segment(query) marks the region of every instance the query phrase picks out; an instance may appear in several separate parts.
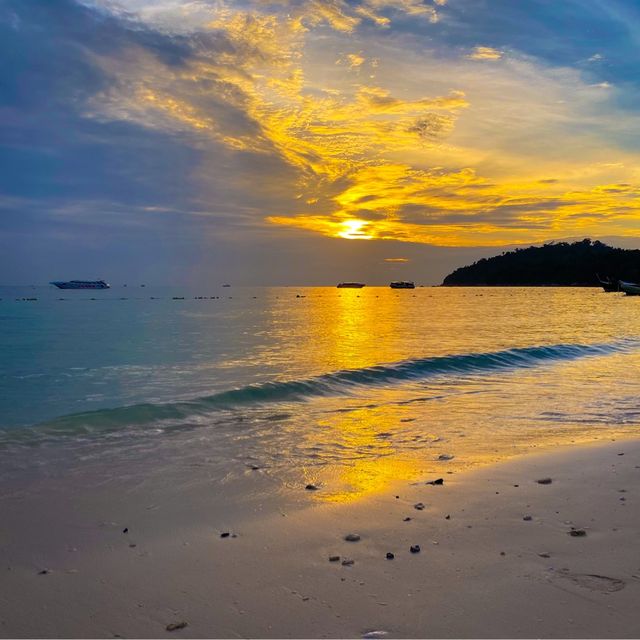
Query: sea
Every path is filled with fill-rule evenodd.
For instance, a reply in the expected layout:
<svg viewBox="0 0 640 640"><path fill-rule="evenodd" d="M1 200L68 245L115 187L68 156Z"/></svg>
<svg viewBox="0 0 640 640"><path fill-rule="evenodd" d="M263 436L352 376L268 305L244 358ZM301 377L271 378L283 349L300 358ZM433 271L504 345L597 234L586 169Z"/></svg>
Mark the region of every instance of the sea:
<svg viewBox="0 0 640 640"><path fill-rule="evenodd" d="M82 477L91 468L105 481L116 475L141 484L152 474L165 474L175 488L205 481L216 488L238 481L250 492L271 491L300 496L313 492L314 499L346 503L386 489L394 483L452 474L510 457L572 444L637 437L640 433L640 298L589 288L463 288L419 287L411 291L368 286L362 289L216 286L196 289L128 285L104 290L63 291L48 287L1 287L0 292L0 479L18 485L24 478Z"/></svg>

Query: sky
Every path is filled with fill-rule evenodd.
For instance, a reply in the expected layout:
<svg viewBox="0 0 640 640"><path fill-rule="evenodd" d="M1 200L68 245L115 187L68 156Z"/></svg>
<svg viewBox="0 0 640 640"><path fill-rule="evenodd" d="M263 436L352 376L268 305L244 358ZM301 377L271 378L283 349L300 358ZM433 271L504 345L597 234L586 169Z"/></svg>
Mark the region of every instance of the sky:
<svg viewBox="0 0 640 640"><path fill-rule="evenodd" d="M381 284L397 278L435 284L454 268L513 246L570 238L596 237L620 246L640 247L640 4L631 0L0 0L0 283L40 283L54 279L101 277L112 281L181 284L215 283L321 285L349 279Z"/></svg>

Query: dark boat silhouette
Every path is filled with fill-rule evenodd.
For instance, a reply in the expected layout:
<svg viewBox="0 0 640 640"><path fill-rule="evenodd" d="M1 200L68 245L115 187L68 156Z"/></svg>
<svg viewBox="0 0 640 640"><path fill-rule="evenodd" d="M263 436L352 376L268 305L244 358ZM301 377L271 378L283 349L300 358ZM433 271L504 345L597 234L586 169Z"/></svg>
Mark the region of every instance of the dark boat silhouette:
<svg viewBox="0 0 640 640"><path fill-rule="evenodd" d="M90 281L76 280L69 281L53 281L49 283L60 289L107 289L111 286L103 280Z"/></svg>
<svg viewBox="0 0 640 640"><path fill-rule="evenodd" d="M618 281L619 290L624 292L627 295L640 295L640 284L623 281Z"/></svg>
<svg viewBox="0 0 640 640"><path fill-rule="evenodd" d="M596 274L597 279L603 288L605 292L615 292L620 291L619 281L613 280L609 277L603 278Z"/></svg>
<svg viewBox="0 0 640 640"><path fill-rule="evenodd" d="M364 283L352 282L342 282L337 285L337 288L362 288L366 285Z"/></svg>
<svg viewBox="0 0 640 640"><path fill-rule="evenodd" d="M390 287L393 289L414 289L415 287L415 283L410 281L395 281L390 283Z"/></svg>

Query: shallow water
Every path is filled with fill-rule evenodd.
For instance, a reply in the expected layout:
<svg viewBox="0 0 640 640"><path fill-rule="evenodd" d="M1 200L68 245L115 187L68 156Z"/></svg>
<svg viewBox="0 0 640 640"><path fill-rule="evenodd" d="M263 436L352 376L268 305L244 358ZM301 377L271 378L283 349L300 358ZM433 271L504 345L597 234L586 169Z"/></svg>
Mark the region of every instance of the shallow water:
<svg viewBox="0 0 640 640"><path fill-rule="evenodd" d="M549 445L638 434L640 417L636 394L640 360L640 300L593 289L420 288L415 290L308 288L215 288L209 291L192 291L119 286L108 291L59 291L47 288L0 289L0 449L5 475L38 465L49 473L79 465L127 466L172 465L174 482L188 482L204 468L208 478L227 481L253 473L267 474L278 487L296 487L309 481L321 485L317 499L348 500L386 487L391 481L444 473ZM449 461L437 460L442 453L455 456Z"/></svg>

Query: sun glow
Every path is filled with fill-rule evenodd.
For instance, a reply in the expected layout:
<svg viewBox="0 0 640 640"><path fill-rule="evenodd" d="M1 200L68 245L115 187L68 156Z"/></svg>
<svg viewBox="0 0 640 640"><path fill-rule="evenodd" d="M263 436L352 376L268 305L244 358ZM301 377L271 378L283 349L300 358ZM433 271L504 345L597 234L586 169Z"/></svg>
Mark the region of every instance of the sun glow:
<svg viewBox="0 0 640 640"><path fill-rule="evenodd" d="M367 228L372 224L368 221L355 219L353 220L348 220L344 221L340 224L341 229L337 234L338 237L349 239L358 239L367 240L373 238L373 235L367 232Z"/></svg>

